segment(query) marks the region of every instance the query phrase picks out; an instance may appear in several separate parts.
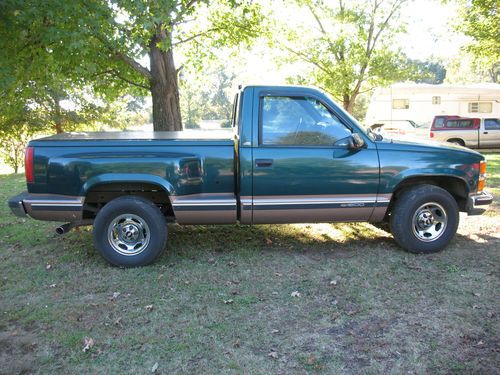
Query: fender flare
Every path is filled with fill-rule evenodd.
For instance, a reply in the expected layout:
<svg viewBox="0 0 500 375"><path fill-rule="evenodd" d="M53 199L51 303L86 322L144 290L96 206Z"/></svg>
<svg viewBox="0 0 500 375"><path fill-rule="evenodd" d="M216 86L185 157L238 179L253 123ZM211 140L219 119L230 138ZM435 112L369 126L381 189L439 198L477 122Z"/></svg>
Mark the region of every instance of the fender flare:
<svg viewBox="0 0 500 375"><path fill-rule="evenodd" d="M172 184L166 180L156 175L146 174L139 174L135 173L131 174L125 173L106 173L108 174L103 174L93 177L84 183L80 192L79 196L86 196L89 191L96 186L117 183L124 183L124 184L132 182L139 183L146 183L156 185L161 188L170 196L175 195L175 190Z"/></svg>

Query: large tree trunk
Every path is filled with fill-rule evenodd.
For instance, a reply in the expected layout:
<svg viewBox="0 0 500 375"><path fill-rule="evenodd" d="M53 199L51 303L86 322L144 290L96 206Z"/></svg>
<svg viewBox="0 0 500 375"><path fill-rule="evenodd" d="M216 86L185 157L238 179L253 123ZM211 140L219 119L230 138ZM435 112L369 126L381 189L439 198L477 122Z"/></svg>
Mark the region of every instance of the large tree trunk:
<svg viewBox="0 0 500 375"><path fill-rule="evenodd" d="M356 95L352 94L353 95L344 94L343 97L343 106L346 111L351 114L352 114L353 108L355 103Z"/></svg>
<svg viewBox="0 0 500 375"><path fill-rule="evenodd" d="M63 129L61 112L60 99L58 94L53 93L51 94L54 104L54 129L57 135L58 134L63 133Z"/></svg>
<svg viewBox="0 0 500 375"><path fill-rule="evenodd" d="M158 47L158 43L166 39L172 37L165 30L161 30L151 39L150 50L150 57L151 75L150 84L152 97L153 111L153 123L155 131L177 131L182 130L182 125L177 75L172 50L163 51Z"/></svg>

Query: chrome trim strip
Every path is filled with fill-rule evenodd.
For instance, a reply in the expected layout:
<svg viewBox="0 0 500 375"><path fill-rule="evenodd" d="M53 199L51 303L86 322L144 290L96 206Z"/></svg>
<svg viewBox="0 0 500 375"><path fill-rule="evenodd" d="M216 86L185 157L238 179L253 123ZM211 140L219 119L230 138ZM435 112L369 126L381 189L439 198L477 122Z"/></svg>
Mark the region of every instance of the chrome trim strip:
<svg viewBox="0 0 500 375"><path fill-rule="evenodd" d="M62 195L36 194L27 194L23 201L23 205L28 215L34 219L50 221L73 222L78 221L82 219L84 201L85 197L66 196Z"/></svg>
<svg viewBox="0 0 500 375"><path fill-rule="evenodd" d="M231 224L237 222L237 204L236 195L229 193L204 193L200 194L192 194L184 196L172 196L170 197L176 220L180 224Z"/></svg>

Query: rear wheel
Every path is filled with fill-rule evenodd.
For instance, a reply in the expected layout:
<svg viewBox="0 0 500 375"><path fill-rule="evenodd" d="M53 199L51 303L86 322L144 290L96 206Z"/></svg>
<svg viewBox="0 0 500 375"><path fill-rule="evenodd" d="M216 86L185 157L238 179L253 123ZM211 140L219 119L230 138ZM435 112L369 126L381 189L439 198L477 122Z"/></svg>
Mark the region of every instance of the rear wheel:
<svg viewBox="0 0 500 375"><path fill-rule="evenodd" d="M431 185L420 185L407 190L400 195L395 203L391 216L391 230L396 241L400 246L411 252L418 253L431 253L439 251L448 245L455 234L458 227L459 219L459 211L457 203L451 194L442 188Z"/></svg>
<svg viewBox="0 0 500 375"><path fill-rule="evenodd" d="M105 205L96 216L93 226L94 243L100 254L110 263L116 266L127 267L143 266L152 263L162 252L166 244L167 236L166 220L160 209L151 202L141 197L131 196L124 196L115 199Z"/></svg>

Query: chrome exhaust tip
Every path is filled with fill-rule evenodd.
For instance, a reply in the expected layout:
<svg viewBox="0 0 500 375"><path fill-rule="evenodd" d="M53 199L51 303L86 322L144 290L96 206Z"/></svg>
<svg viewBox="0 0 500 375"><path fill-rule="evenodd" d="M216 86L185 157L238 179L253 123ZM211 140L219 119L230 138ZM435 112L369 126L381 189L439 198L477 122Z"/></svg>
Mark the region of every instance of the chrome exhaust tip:
<svg viewBox="0 0 500 375"><path fill-rule="evenodd" d="M55 229L57 235L62 235L68 232L71 228L71 224L69 223L68 223L60 226Z"/></svg>

